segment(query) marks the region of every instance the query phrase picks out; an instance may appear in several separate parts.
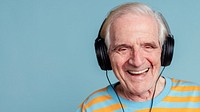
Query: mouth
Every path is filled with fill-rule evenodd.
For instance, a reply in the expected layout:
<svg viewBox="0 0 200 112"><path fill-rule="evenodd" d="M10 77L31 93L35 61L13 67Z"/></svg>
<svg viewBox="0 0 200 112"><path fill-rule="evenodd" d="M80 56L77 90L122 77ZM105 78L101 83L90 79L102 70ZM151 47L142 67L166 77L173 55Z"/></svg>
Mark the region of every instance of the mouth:
<svg viewBox="0 0 200 112"><path fill-rule="evenodd" d="M146 68L146 69L138 71L129 70L128 73L132 75L138 75L146 73L149 71L149 68Z"/></svg>

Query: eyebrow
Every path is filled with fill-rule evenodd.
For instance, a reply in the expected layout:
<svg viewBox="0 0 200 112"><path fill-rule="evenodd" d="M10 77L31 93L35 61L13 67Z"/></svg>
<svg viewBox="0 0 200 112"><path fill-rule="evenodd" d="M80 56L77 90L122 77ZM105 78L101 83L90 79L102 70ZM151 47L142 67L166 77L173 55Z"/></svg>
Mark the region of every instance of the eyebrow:
<svg viewBox="0 0 200 112"><path fill-rule="evenodd" d="M157 45L157 43L153 41L151 42L145 42L141 44L148 45L152 45L156 47ZM158 44L159 46L159 43Z"/></svg>
<svg viewBox="0 0 200 112"><path fill-rule="evenodd" d="M110 47L112 48L111 51L115 50L120 47L132 48L130 47L133 46L125 43L116 43ZM150 41L148 42L142 42L141 45L152 45L154 47L158 47L160 45L158 41L158 45L155 41Z"/></svg>

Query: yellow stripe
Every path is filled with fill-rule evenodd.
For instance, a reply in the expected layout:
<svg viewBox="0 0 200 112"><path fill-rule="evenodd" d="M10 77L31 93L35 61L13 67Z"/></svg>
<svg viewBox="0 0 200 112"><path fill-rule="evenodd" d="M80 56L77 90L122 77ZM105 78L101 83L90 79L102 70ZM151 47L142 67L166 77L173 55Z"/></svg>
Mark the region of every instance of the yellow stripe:
<svg viewBox="0 0 200 112"><path fill-rule="evenodd" d="M90 95L89 94L88 98L95 94L99 92L103 92L107 90L108 88L107 87L102 89L101 89L94 92Z"/></svg>
<svg viewBox="0 0 200 112"><path fill-rule="evenodd" d="M95 98L90 101L90 102L85 105L85 108L88 108L93 105L101 102L105 102L104 101L112 99L112 97L110 96L102 96Z"/></svg>
<svg viewBox="0 0 200 112"><path fill-rule="evenodd" d="M171 96L167 96L167 97L163 99L163 101L170 102L200 102L200 96L196 96L182 97L177 97Z"/></svg>
<svg viewBox="0 0 200 112"><path fill-rule="evenodd" d="M200 108L154 108L153 107L152 112L200 112ZM146 109L137 111L135 112L149 112L149 109Z"/></svg>
<svg viewBox="0 0 200 112"><path fill-rule="evenodd" d="M101 89L94 92L85 99L84 102L85 102L93 95L99 92L103 92L107 90L108 88L107 87L102 89ZM79 107L79 108L83 106L83 102Z"/></svg>
<svg viewBox="0 0 200 112"><path fill-rule="evenodd" d="M118 102L118 104L114 104L106 107L95 110L92 112L115 112L113 111L117 110L121 108L121 106ZM123 105L123 107L124 107L124 106Z"/></svg>
<svg viewBox="0 0 200 112"><path fill-rule="evenodd" d="M102 89L101 89L94 92L90 95L88 97L86 100L92 96L93 95L99 92L103 92L107 90L108 88L107 87Z"/></svg>
<svg viewBox="0 0 200 112"><path fill-rule="evenodd" d="M184 92L185 91L200 91L200 87L198 86L178 86L174 87L174 85L171 89L171 90Z"/></svg>
<svg viewBox="0 0 200 112"><path fill-rule="evenodd" d="M102 89L101 89L94 92L92 93L94 94L99 92L103 92L107 90L108 88L107 87Z"/></svg>
<svg viewBox="0 0 200 112"><path fill-rule="evenodd" d="M152 112L200 112L200 108L154 108L153 107ZM135 112L149 112L149 109L146 109L137 111Z"/></svg>
<svg viewBox="0 0 200 112"><path fill-rule="evenodd" d="M177 80L173 78L172 79L171 78L172 82L177 83L182 82L186 82L188 81L181 80Z"/></svg>

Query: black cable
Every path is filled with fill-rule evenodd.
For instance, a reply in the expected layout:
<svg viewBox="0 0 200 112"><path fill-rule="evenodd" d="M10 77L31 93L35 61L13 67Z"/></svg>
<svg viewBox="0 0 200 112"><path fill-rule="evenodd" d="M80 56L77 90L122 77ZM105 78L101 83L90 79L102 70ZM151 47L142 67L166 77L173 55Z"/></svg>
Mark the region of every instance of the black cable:
<svg viewBox="0 0 200 112"><path fill-rule="evenodd" d="M155 92L156 92L157 83L165 68L165 65L164 67L160 73L159 77L157 79L155 84L155 88L153 94L151 102L150 111L151 112L152 112L153 105L154 101Z"/></svg>
<svg viewBox="0 0 200 112"><path fill-rule="evenodd" d="M121 101L118 94L111 83L109 77L108 76L107 69L106 71L106 77L110 85L114 91L117 97L121 107L122 111L125 112Z"/></svg>
<svg viewBox="0 0 200 112"><path fill-rule="evenodd" d="M107 72L109 71L106 70L106 77L108 81L110 86L111 86L115 93L121 106L122 111L125 112L125 110L124 109L121 101L118 94L111 83L109 77L108 78L108 73ZM157 83L165 68L165 65L164 67L160 73L160 74L156 81L155 87L152 98L151 102L150 111L151 112L152 112L153 105L154 101L154 98L156 90Z"/></svg>

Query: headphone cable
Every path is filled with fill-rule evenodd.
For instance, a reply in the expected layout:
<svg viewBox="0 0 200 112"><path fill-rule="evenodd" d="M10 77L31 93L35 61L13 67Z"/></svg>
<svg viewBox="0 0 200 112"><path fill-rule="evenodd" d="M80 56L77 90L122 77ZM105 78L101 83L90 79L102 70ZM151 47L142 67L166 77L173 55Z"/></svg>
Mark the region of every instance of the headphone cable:
<svg viewBox="0 0 200 112"><path fill-rule="evenodd" d="M156 90L157 84L157 83L163 72L165 68L165 65L164 67L160 73L159 77L157 79L155 84L155 88L153 94L151 102L150 111L151 112L152 112L152 110L154 102L154 98Z"/></svg>
<svg viewBox="0 0 200 112"><path fill-rule="evenodd" d="M115 93L120 104L122 111L125 112L125 110L124 109L121 101L118 94L111 83L109 78L108 75L108 71L106 69L106 77L108 81L110 86L111 86Z"/></svg>
<svg viewBox="0 0 200 112"><path fill-rule="evenodd" d="M111 83L111 82L108 76L108 71L106 70L105 69L106 73L106 77L109 83L109 84L114 91L120 104L122 111L122 112L126 112L125 111L124 109L121 101L118 94ZM152 112L153 105L154 101L155 92L156 92L157 83L165 68L165 65L164 67L160 73L160 74L157 80L156 81L155 87L152 98L151 102L150 111L151 112Z"/></svg>

